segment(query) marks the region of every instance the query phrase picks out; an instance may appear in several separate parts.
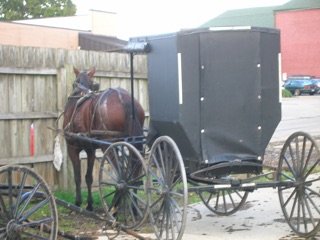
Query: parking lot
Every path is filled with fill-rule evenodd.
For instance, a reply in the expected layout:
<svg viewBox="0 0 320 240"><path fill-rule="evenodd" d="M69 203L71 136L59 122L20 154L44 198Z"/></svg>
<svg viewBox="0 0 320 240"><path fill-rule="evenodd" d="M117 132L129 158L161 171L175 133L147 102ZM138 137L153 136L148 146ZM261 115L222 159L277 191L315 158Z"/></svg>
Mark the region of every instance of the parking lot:
<svg viewBox="0 0 320 240"><path fill-rule="evenodd" d="M320 93L312 96L308 95L303 95L295 97L282 99L282 119L271 140L274 141L285 140L288 136L294 132L299 131L303 131L307 132L312 135L320 135Z"/></svg>

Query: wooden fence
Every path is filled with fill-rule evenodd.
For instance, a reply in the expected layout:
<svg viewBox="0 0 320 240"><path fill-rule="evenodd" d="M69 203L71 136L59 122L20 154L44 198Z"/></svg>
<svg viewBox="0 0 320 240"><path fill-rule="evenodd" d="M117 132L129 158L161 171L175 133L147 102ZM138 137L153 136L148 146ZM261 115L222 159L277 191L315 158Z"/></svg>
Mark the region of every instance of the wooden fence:
<svg viewBox="0 0 320 240"><path fill-rule="evenodd" d="M0 88L2 92L0 96L0 165L15 164L22 164L32 168L54 189L59 188L66 189L73 185L73 173L71 161L67 161L66 146L62 146L63 152L63 164L59 173L53 166L53 150L56 133L48 127L62 127L62 119L57 121L58 117L63 111L68 94L72 92L72 83L75 79L72 66L82 70L88 70L96 66L96 72L93 79L100 84L100 89L106 89L110 87L122 87L130 91L130 55L125 53L109 53L88 51L25 47L10 46L0 45ZM146 56L137 54L134 58L135 96L145 109L147 118L149 112L148 105ZM34 130L34 154L31 145L31 130L32 126ZM82 175L85 176L86 164L83 160ZM64 145L64 139L60 136L60 142ZM98 174L94 175L96 184ZM97 172L98 164L96 163L95 172Z"/></svg>

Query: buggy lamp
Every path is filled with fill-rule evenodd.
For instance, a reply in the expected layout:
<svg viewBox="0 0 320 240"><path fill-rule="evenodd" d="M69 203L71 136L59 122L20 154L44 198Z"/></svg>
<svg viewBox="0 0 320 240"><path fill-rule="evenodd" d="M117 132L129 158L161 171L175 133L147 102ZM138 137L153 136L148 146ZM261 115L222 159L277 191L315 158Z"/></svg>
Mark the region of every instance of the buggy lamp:
<svg viewBox="0 0 320 240"><path fill-rule="evenodd" d="M149 52L150 48L149 44L146 42L139 42L129 41L127 45L124 48L124 50L131 53L144 52Z"/></svg>

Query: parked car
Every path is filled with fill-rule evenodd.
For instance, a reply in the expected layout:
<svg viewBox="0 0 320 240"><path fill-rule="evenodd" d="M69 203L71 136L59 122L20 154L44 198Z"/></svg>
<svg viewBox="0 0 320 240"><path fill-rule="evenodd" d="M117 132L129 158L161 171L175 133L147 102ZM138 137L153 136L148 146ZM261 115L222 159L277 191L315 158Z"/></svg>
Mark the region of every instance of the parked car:
<svg viewBox="0 0 320 240"><path fill-rule="evenodd" d="M291 75L285 80L283 80L282 87L284 88L285 83L289 80L312 80L310 79L315 78L315 76L307 75L299 74L295 74L297 75Z"/></svg>
<svg viewBox="0 0 320 240"><path fill-rule="evenodd" d="M320 93L320 78L314 78L310 80L312 83L318 86L318 90L317 93Z"/></svg>
<svg viewBox="0 0 320 240"><path fill-rule="evenodd" d="M313 95L318 92L319 88L316 84L312 83L311 80L290 80L290 79L286 81L284 85L284 88L291 92L292 94L297 96L302 94L305 93L312 95Z"/></svg>

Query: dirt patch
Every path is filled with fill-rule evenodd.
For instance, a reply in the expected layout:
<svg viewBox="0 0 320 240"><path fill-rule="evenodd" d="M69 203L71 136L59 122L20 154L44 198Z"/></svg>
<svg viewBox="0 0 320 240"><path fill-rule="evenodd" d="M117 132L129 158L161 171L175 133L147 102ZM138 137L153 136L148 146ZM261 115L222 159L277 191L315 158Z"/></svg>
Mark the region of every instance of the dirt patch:
<svg viewBox="0 0 320 240"><path fill-rule="evenodd" d="M57 239L78 239L74 236L79 236L83 238L88 236L88 239L95 239L99 236L103 235L102 231L105 227L106 224L104 222L96 220L83 214L72 212L71 211L69 215L60 215L58 216L58 220L60 235ZM102 210L98 209L97 214L101 216L101 211Z"/></svg>

